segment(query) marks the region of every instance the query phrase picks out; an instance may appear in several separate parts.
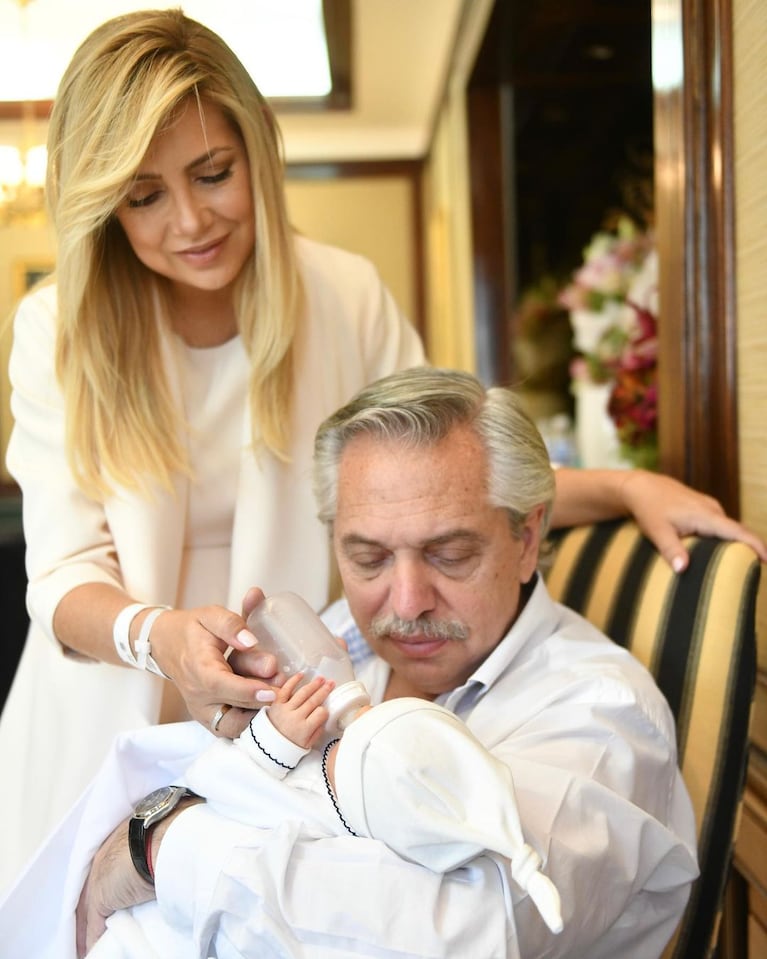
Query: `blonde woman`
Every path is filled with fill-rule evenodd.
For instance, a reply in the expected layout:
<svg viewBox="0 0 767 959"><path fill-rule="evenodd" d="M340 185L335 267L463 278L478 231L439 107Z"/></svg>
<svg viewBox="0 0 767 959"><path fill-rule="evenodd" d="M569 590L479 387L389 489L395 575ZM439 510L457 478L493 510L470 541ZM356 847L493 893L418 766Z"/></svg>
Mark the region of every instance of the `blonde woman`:
<svg viewBox="0 0 767 959"><path fill-rule="evenodd" d="M366 383L395 369L423 363L421 343L366 260L295 236L286 217L278 130L272 113L239 61L218 36L174 10L129 14L101 25L78 49L61 82L50 122L47 194L58 247L56 282L28 296L17 311L11 371L15 425L7 462L23 493L31 631L0 728L7 830L1 857L6 883L87 781L119 730L190 716L231 736L271 694L264 682L234 674L223 654L229 645L243 651L253 642L238 611L249 586L296 590L318 609L328 601L331 571L328 539L316 516L309 477L313 437L319 422Z"/></svg>
<svg viewBox="0 0 767 959"><path fill-rule="evenodd" d="M237 58L220 38L176 9L127 14L99 26L78 48L61 82L50 121L47 195L58 246L56 278L24 299L17 312L10 369L15 426L6 459L23 493L30 635L0 725L4 834L0 890L8 883L91 777L116 732L191 716L219 735L237 736L258 706L275 698L268 684L275 662L257 655L239 609L249 610L248 588L296 591L319 610L331 596L331 562L326 533L316 517L309 477L313 437L318 424L365 384L394 370L424 363L420 341L367 261L294 235L286 216L279 134L273 115ZM716 503L662 476L559 473L554 524L633 512L671 560L683 567L686 558L678 536L695 528L764 544L723 515Z"/></svg>

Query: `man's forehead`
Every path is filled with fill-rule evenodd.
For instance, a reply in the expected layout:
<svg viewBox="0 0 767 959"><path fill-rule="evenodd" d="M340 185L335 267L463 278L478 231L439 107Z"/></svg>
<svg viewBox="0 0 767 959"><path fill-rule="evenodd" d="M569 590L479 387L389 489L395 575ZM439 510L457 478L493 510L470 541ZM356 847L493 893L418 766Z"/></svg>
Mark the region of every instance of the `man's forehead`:
<svg viewBox="0 0 767 959"><path fill-rule="evenodd" d="M410 545L423 550L437 548L441 546L460 545L471 547L479 545L485 540L485 536L478 529L459 527L454 527L444 531L421 537L415 537ZM364 548L386 548L391 544L377 537L351 529L338 535L342 546L349 549L357 547Z"/></svg>
<svg viewBox="0 0 767 959"><path fill-rule="evenodd" d="M399 527L406 522L421 539L441 535L452 528L473 528L477 513L487 508L484 458L477 448L476 436L453 430L443 441L418 447L393 440L364 436L354 437L342 454L338 476L336 522L362 535L386 535L387 526Z"/></svg>
<svg viewBox="0 0 767 959"><path fill-rule="evenodd" d="M478 436L468 426L457 426L439 441L418 443L410 440L364 434L353 437L345 446L339 461L339 482L350 481L357 486L363 482L374 486L378 479L395 494L400 489L408 489L418 477L434 481L444 476L461 475L465 481L484 488L486 472L486 452Z"/></svg>

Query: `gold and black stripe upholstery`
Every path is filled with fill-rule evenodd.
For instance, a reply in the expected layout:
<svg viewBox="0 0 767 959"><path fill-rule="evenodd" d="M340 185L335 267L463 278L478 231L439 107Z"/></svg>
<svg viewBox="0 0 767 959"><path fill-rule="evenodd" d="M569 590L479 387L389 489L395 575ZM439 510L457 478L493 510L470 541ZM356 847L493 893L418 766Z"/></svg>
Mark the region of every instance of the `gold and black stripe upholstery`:
<svg viewBox="0 0 767 959"><path fill-rule="evenodd" d="M713 953L738 819L747 762L749 718L755 683L755 603L761 565L753 551L744 545L711 538L691 538L685 541L692 558L687 572L677 576L632 521L625 520L555 531L551 537L555 552L545 579L553 598L581 613L619 644L627 648L652 671L676 718L680 766L693 802L698 830L698 853L701 872L676 935L663 955L677 959L704 959Z"/></svg>

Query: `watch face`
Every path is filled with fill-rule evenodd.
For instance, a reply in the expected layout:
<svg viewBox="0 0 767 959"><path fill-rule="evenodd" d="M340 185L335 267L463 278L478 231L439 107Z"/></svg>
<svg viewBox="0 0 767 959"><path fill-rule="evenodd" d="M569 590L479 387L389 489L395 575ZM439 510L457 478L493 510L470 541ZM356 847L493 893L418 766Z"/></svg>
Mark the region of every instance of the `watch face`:
<svg viewBox="0 0 767 959"><path fill-rule="evenodd" d="M164 786L152 792L146 796L139 802L134 811L134 816L138 818L150 818L165 807L169 800L175 793L175 788L171 786Z"/></svg>

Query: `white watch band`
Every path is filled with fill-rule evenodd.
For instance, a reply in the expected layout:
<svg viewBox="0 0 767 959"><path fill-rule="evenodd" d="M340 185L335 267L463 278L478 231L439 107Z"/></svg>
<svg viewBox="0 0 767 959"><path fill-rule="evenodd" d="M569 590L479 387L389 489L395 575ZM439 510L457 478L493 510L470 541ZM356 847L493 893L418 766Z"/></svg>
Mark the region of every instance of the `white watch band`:
<svg viewBox="0 0 767 959"><path fill-rule="evenodd" d="M140 669L147 670L163 678L168 678L151 656L151 647L150 638L151 630L157 618L171 607L165 606L160 606L151 609L143 621L138 638L135 644L136 664Z"/></svg>
<svg viewBox="0 0 767 959"><path fill-rule="evenodd" d="M115 619L113 626L113 642L118 655L122 661L134 667L138 665L129 640L129 634L131 623L136 616L144 610L153 608L153 606L139 603L133 603L122 609Z"/></svg>

